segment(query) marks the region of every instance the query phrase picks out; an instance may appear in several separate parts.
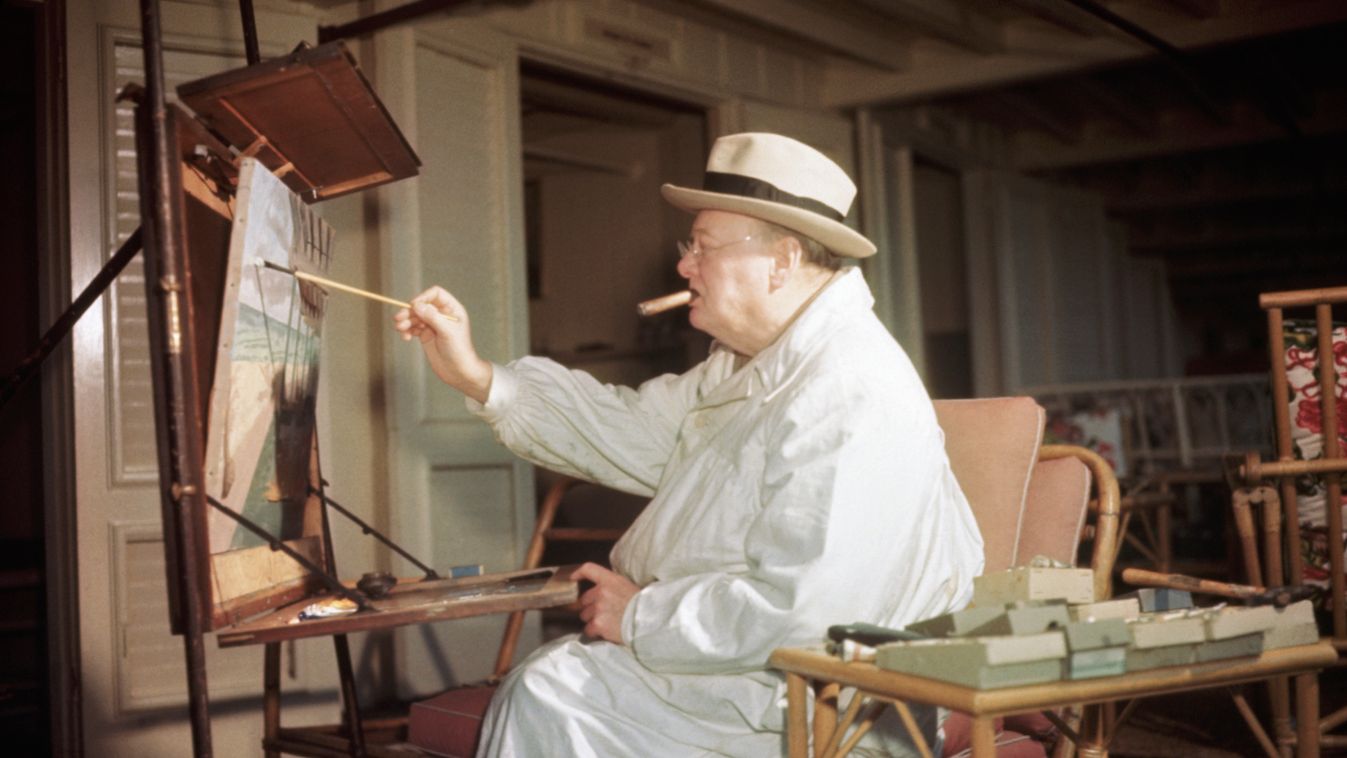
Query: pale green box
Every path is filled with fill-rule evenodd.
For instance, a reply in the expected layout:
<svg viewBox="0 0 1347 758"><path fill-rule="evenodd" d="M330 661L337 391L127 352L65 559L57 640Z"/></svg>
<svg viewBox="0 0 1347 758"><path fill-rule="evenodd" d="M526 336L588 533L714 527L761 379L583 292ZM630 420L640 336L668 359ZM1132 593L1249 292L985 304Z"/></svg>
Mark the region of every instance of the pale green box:
<svg viewBox="0 0 1347 758"><path fill-rule="evenodd" d="M1065 627L1070 621L1067 606L1060 602L1019 602L1004 606L1004 612L995 616L982 625L969 632L970 635L979 636L1036 634L1055 628Z"/></svg>
<svg viewBox="0 0 1347 758"><path fill-rule="evenodd" d="M1093 621L1078 621L1067 624L1064 628L1069 650L1079 651L1118 646L1128 646L1132 639L1129 626L1123 618L1112 618Z"/></svg>
<svg viewBox="0 0 1347 758"><path fill-rule="evenodd" d="M1004 612L1004 606L990 606L988 607L972 607L909 624L905 629L930 637L963 636L1000 615Z"/></svg>
<svg viewBox="0 0 1347 758"><path fill-rule="evenodd" d="M882 644L877 650L876 665L881 668L981 689L988 689L1061 680L1066 649L1063 632L1054 631L1024 636L961 637Z"/></svg>
<svg viewBox="0 0 1347 758"><path fill-rule="evenodd" d="M1115 646L1070 652L1067 661L1067 678L1074 680L1120 675L1126 672L1127 648L1120 646Z"/></svg>
<svg viewBox="0 0 1347 758"><path fill-rule="evenodd" d="M1025 566L982 575L974 578L973 606L991 606L1008 604L1016 601L1063 600L1069 603L1090 603L1094 601L1093 590L1093 573L1090 569L1029 567Z"/></svg>
<svg viewBox="0 0 1347 758"><path fill-rule="evenodd" d="M1200 643L1191 643L1144 649L1128 648L1126 666L1128 672L1173 666L1188 665L1197 662L1197 649Z"/></svg>

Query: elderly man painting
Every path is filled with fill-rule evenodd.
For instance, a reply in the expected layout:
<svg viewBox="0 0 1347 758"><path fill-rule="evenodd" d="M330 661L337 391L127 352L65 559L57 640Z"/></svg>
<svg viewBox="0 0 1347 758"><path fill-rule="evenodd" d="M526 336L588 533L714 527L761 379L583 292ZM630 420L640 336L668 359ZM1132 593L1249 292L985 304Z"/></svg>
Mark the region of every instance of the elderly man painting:
<svg viewBox="0 0 1347 758"><path fill-rule="evenodd" d="M712 147L703 190L664 185L666 200L697 215L677 266L692 292L690 323L716 339L710 357L683 375L656 377L636 389L609 386L545 359L524 358L502 367L479 358L471 342L468 314L451 294L433 287L394 317L404 338L418 337L430 363L511 450L540 465L653 499L612 552L613 571L588 563L578 573L595 584L581 598L585 633L542 646L504 681L485 719L481 755L766 756L784 752L783 677L765 666L774 647L819 643L828 625L860 621L897 627L964 606L982 566L981 537L948 463L933 408L912 364L872 312L873 299L859 269L841 262L874 254L874 245L842 223L856 189L838 165L806 145L778 135L751 133L723 137ZM902 729L879 728L868 744L893 753L910 746ZM934 713L921 712L932 737Z"/></svg>

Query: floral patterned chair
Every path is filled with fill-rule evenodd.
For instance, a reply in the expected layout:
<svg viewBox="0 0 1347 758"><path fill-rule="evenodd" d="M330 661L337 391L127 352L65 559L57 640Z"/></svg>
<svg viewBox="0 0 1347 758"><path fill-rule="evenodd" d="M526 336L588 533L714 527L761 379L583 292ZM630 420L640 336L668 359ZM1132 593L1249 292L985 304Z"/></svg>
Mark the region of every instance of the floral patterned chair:
<svg viewBox="0 0 1347 758"><path fill-rule="evenodd" d="M1257 585L1313 584L1323 588L1319 603L1327 619L1327 631L1340 655L1347 647L1347 579L1344 575L1343 477L1347 470L1347 327L1333 320L1333 307L1347 304L1347 287L1264 294L1259 305L1267 312L1277 460L1266 461L1254 453L1246 456L1242 465L1230 467L1238 480L1232 499L1248 581ZM1279 743L1286 747L1295 741L1290 722L1290 692L1285 679L1271 683L1273 722ZM1347 720L1347 708L1324 716L1320 727L1326 730ZM1324 734L1322 746L1332 749L1347 747L1347 736ZM1288 309L1313 308L1313 320L1285 319L1284 311Z"/></svg>

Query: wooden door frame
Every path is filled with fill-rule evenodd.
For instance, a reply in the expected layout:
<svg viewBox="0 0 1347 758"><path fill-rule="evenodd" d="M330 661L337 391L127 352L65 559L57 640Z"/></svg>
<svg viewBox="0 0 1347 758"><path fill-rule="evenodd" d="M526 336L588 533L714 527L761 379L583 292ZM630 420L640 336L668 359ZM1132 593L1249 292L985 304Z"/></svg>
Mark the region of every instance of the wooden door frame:
<svg viewBox="0 0 1347 758"><path fill-rule="evenodd" d="M48 668L48 708L51 748L54 755L80 755L83 748L81 678L78 546L76 536L73 364L69 341L50 356L42 370L42 423L43 431L46 624ZM52 323L72 299L67 118L66 0L47 0L40 4L38 44L38 134L41 141L38 150L39 318L42 323Z"/></svg>

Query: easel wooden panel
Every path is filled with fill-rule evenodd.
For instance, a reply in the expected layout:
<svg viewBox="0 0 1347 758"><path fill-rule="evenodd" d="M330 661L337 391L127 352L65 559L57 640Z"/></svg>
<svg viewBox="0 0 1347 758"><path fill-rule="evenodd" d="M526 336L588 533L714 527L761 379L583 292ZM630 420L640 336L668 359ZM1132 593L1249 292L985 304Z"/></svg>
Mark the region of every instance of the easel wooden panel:
<svg viewBox="0 0 1347 758"><path fill-rule="evenodd" d="M311 602L332 597L327 595L304 599L248 622L235 625L217 633L221 647L273 642L323 635L382 629L496 613L505 613L568 604L577 600L577 583L569 577L575 567L567 566L537 577L537 569L457 579L404 582L394 587L387 597L370 600L374 610L353 615L295 622L300 610Z"/></svg>
<svg viewBox="0 0 1347 758"><path fill-rule="evenodd" d="M179 95L208 125L246 155L254 155L308 202L327 199L415 175L421 164L341 42L332 42L316 48L303 48L285 57L181 85Z"/></svg>
<svg viewBox="0 0 1347 758"><path fill-rule="evenodd" d="M208 401L220 354L217 349L230 293L225 287L238 167L233 151L216 136L223 135L247 155L271 162L307 203L415 174L419 162L340 42L183 86L204 113L215 107L214 133L182 109L166 105L157 1L141 0L147 78L144 93L127 93L138 102L136 127L158 451L172 628L184 638L194 755L212 755L203 632L215 629L231 644L265 643L264 748L270 756L281 750L306 755L369 755L357 701L346 633L483 614L560 605L575 600L578 589L565 569L541 579L511 581L519 572L466 580L427 581L396 588L388 599L372 602L335 578L315 435L294 452L309 461L306 501L317 506L318 518L305 518L298 542L266 534L267 544L214 561L206 534L209 510L203 454L207 439ZM280 727L280 640L325 636L334 639L346 725L332 729L284 730ZM343 617L295 623L298 605L319 599L319 586L362 599L368 609ZM302 573L287 567L272 551L297 546L293 559L310 563ZM281 607L256 619L243 617Z"/></svg>

